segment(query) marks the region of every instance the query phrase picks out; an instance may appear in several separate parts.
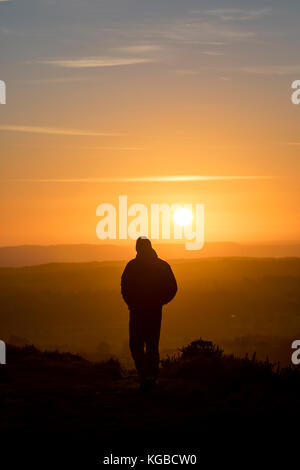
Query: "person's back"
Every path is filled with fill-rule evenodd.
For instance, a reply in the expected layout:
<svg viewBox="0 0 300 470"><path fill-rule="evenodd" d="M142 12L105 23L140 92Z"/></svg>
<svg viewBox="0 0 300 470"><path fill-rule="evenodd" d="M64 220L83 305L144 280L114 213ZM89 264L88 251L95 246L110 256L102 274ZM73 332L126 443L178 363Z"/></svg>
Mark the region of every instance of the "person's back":
<svg viewBox="0 0 300 470"><path fill-rule="evenodd" d="M142 386L149 386L150 383L154 384L157 376L159 363L159 352L158 350L160 331L162 311L162 306L172 300L177 291L177 286L175 278L169 264L158 258L156 253L152 248L150 240L144 237L140 237L136 244L137 256L127 264L121 278L121 291L123 298L127 304L130 312L129 332L130 336L130 349L142 382ZM143 351L146 345L146 352Z"/></svg>

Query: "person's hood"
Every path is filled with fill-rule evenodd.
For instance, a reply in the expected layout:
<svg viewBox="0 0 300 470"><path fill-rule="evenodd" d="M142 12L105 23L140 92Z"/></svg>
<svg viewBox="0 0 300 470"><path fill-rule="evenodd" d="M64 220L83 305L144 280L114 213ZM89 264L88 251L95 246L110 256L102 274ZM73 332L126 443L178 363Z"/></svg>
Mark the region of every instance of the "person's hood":
<svg viewBox="0 0 300 470"><path fill-rule="evenodd" d="M147 248L139 251L136 256L136 259L144 261L150 261L154 260L158 258L157 254L153 248L151 247Z"/></svg>

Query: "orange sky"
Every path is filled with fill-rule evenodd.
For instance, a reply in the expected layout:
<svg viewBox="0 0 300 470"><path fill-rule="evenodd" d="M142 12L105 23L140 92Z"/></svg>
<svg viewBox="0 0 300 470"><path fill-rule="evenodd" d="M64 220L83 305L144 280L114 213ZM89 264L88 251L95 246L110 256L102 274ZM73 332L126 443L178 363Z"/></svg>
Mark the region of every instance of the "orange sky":
<svg viewBox="0 0 300 470"><path fill-rule="evenodd" d="M1 228L0 245L68 243L101 243L96 237L96 207L103 202L116 204L119 195L128 195L129 203L205 203L205 241L236 241L241 242L296 241L300 239L299 208L299 141L300 107L291 104L291 82L298 79L293 34L299 34L293 15L281 21L282 12L264 8L256 1L250 10L237 2L224 10L208 8L200 14L193 10L195 2L188 1L186 7L175 5L172 11L160 11L161 7L156 1L148 17L143 7L130 16L121 5L110 12L109 2L104 9L105 25L100 4L90 13L76 8L71 20L64 9L49 21L49 5L37 6L33 17L21 6L1 3L0 35L3 46L3 77L8 89L7 104L0 107L1 170L0 203ZM165 182L148 182L142 178L186 175L197 176L257 176L265 178L221 181ZM23 12L23 23L14 31L18 8ZM119 181L138 177L141 181ZM144 20L146 28L137 28ZM70 0L62 0L65 8ZM79 21L82 29L75 28Z"/></svg>

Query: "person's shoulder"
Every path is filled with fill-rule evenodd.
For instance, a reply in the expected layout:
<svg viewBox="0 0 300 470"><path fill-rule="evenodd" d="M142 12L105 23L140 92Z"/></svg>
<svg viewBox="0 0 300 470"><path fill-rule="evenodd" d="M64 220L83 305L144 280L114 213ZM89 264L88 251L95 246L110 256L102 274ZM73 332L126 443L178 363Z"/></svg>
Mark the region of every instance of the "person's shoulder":
<svg viewBox="0 0 300 470"><path fill-rule="evenodd" d="M136 258L131 259L128 263L127 262L126 268L131 266L135 264L136 264Z"/></svg>
<svg viewBox="0 0 300 470"><path fill-rule="evenodd" d="M121 278L122 276L122 280L128 279L129 276L129 278L131 277L135 274L136 270L136 266L135 259L131 259L126 265L124 269Z"/></svg>
<svg viewBox="0 0 300 470"><path fill-rule="evenodd" d="M159 258L157 258L157 262L163 267L166 269L169 269L170 267L169 263L166 262L166 261Z"/></svg>

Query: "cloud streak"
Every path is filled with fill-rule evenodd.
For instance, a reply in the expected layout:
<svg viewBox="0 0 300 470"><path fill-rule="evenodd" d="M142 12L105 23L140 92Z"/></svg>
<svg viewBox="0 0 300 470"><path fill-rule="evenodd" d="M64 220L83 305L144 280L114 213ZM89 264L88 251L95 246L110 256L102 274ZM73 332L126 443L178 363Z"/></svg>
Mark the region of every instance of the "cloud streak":
<svg viewBox="0 0 300 470"><path fill-rule="evenodd" d="M161 176L139 177L123 177L91 178L63 178L59 179L55 178L20 179L9 179L5 181L28 183L160 183L201 182L231 181L252 180L270 179L270 176L232 176L202 175L183 175L179 176Z"/></svg>
<svg viewBox="0 0 300 470"><path fill-rule="evenodd" d="M98 132L86 130L70 129L56 128L48 127L44 127L16 125L0 125L0 131L17 132L29 133L40 134L57 135L74 136L93 136L97 137L112 136L119 136L124 134L116 133Z"/></svg>
<svg viewBox="0 0 300 470"><path fill-rule="evenodd" d="M117 48L117 50L128 53L132 53L136 54L143 53L160 51L162 49L161 46L157 45L143 44L145 45L142 44L138 45L134 45L123 47L121 47Z"/></svg>
<svg viewBox="0 0 300 470"><path fill-rule="evenodd" d="M300 73L300 65L266 65L264 66L248 66L241 68L241 71L247 73L251 74L270 75L285 75L297 73Z"/></svg>
<svg viewBox="0 0 300 470"><path fill-rule="evenodd" d="M215 17L220 20L225 22L228 21L249 21L269 15L271 12L271 8L255 9L249 9L229 8L224 9L215 9L203 11L199 10L193 12L206 15L213 17Z"/></svg>
<svg viewBox="0 0 300 470"><path fill-rule="evenodd" d="M96 68L109 67L124 66L141 64L145 63L154 62L154 59L150 58L144 58L130 57L126 58L116 57L111 57L89 57L85 58L65 59L38 60L35 62L42 64L55 66L69 68Z"/></svg>
<svg viewBox="0 0 300 470"><path fill-rule="evenodd" d="M125 151L140 151L147 150L143 147L132 147L118 146L120 147L112 146L100 146L102 147L96 146L98 147L80 147L88 150L106 150Z"/></svg>

